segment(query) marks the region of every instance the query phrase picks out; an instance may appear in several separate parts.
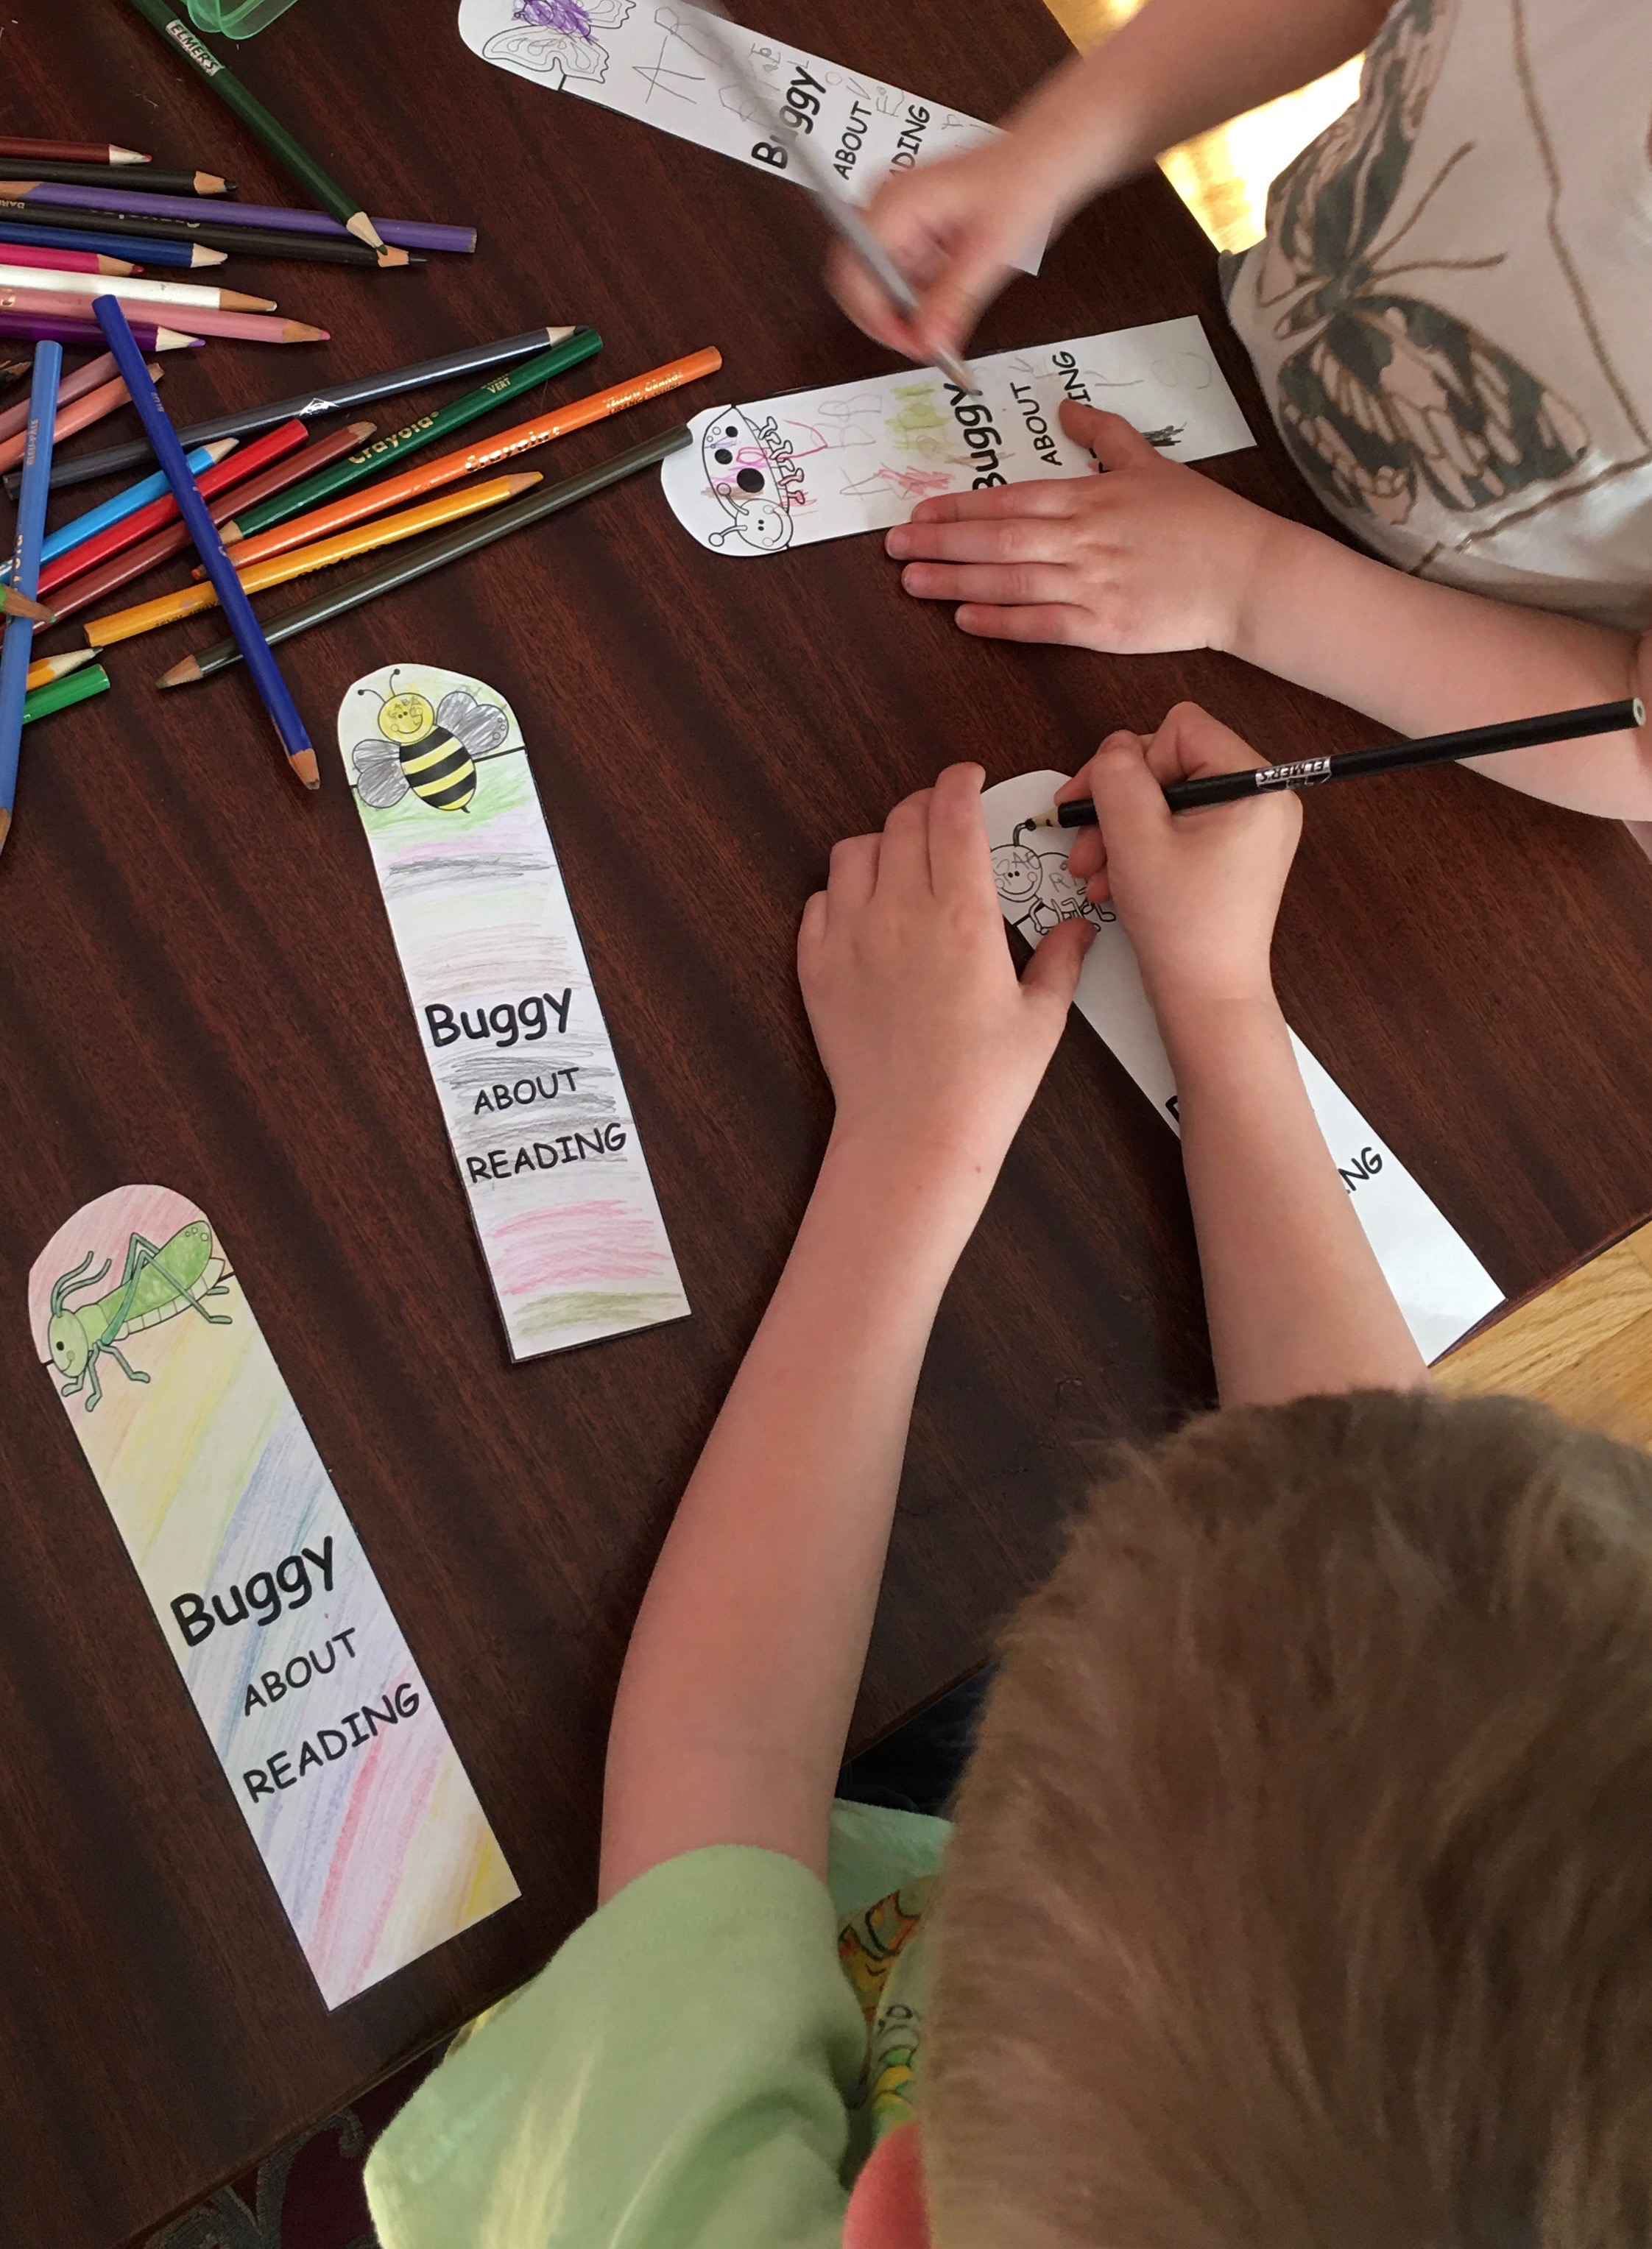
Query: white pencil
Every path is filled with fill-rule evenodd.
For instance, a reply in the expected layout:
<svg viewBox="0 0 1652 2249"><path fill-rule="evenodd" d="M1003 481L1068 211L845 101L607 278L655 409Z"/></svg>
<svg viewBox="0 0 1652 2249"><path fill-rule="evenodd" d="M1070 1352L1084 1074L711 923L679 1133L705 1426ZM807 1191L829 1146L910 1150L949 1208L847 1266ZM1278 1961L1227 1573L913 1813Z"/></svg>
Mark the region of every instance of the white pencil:
<svg viewBox="0 0 1652 2249"><path fill-rule="evenodd" d="M0 286L37 291L48 287L55 292L92 297L100 294L115 294L123 301L217 310L265 313L274 309L275 300L217 287L123 276L111 278L98 274L0 264Z"/></svg>

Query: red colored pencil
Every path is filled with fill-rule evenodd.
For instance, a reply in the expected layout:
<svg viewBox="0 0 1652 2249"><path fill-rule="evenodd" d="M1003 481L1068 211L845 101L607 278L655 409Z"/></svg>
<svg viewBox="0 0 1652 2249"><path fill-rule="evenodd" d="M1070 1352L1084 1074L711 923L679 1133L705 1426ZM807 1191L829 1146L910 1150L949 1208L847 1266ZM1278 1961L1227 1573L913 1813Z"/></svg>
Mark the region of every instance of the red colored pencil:
<svg viewBox="0 0 1652 2249"><path fill-rule="evenodd" d="M179 513L176 499L169 494L135 511L56 557L40 573L42 585L61 586L176 520ZM248 470L259 471L301 447L309 435L305 422L295 418L265 433L241 450L203 471L196 480L203 498L223 491L244 478Z"/></svg>
<svg viewBox="0 0 1652 2249"><path fill-rule="evenodd" d="M29 244L0 243L0 259L11 265L23 265L51 271L80 272L127 278L141 272L143 269L131 261L106 254L79 250L61 250ZM39 285L51 287L49 280Z"/></svg>
<svg viewBox="0 0 1652 2249"><path fill-rule="evenodd" d="M129 402L129 395L123 379L118 377L79 395L57 419L54 443L89 426ZM0 442L0 471L10 470L22 459L26 442L25 431ZM160 381L163 370L158 362L150 362L148 368L152 381Z"/></svg>
<svg viewBox="0 0 1652 2249"><path fill-rule="evenodd" d="M114 144L95 144L0 134L0 155L8 157L35 157L46 161L114 165L141 165L151 162L150 155Z"/></svg>
<svg viewBox="0 0 1652 2249"><path fill-rule="evenodd" d="M367 420L345 426L302 448L259 476L209 499L208 506L215 524L229 520L237 507L250 507L358 448L374 433L375 424ZM119 589L165 561L189 550L192 543L187 528L180 520L70 583L55 598L52 608L59 618L74 613Z"/></svg>
<svg viewBox="0 0 1652 2249"><path fill-rule="evenodd" d="M74 401L90 390L116 377L118 371L113 355L105 352L64 377L59 394L59 406ZM25 428L28 414L27 402L0 412L0 437L8 437Z"/></svg>

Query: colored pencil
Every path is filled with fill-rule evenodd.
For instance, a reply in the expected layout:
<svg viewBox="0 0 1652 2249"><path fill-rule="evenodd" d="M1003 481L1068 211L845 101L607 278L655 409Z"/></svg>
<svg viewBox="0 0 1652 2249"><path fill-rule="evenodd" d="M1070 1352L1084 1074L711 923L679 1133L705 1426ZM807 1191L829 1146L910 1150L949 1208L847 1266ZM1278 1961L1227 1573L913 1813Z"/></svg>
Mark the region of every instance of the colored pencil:
<svg viewBox="0 0 1652 2249"><path fill-rule="evenodd" d="M129 236L133 255L151 263L163 263L154 246L160 241L196 246L202 253L197 262L210 263L206 250L252 257L292 258L360 266L407 265L424 261L401 249L375 252L348 235L325 236L296 230L227 226L208 220L186 222L108 213L95 214L10 197L0 192L0 224L8 229L24 223L44 234L57 229L74 237L79 244L120 251Z"/></svg>
<svg viewBox="0 0 1652 2249"><path fill-rule="evenodd" d="M25 686L31 692L70 673L90 661L94 651L88 648L40 658L31 664L26 674Z"/></svg>
<svg viewBox="0 0 1652 2249"><path fill-rule="evenodd" d="M118 527L155 503L166 500L170 490L163 475L156 472L46 534L41 548L41 577L51 577L51 566L63 556L107 531ZM187 456L191 472L197 476L208 471L233 450L235 441L220 441L214 445L196 449ZM10 575L10 562L0 569L0 580Z"/></svg>
<svg viewBox="0 0 1652 2249"><path fill-rule="evenodd" d="M1634 698L1283 764L1201 776L1164 784L1164 796L1173 813L1243 800L1284 789L1294 789L1633 729L1645 725L1646 711L1640 699ZM1079 798L1055 805L1024 824L1030 827L1073 829L1098 824L1093 799Z"/></svg>
<svg viewBox="0 0 1652 2249"><path fill-rule="evenodd" d="M271 619L264 628L272 646L343 615L382 594L391 592L664 460L692 442L688 425L679 425L562 481L503 506L480 519L410 548L372 570ZM240 659L235 641L226 639L174 665L156 684L171 688L203 680Z"/></svg>
<svg viewBox="0 0 1652 2249"><path fill-rule="evenodd" d="M50 601L57 588L170 524L180 513L175 494L169 490L90 535L72 542L41 572L41 597ZM233 458L210 459L200 471L194 470L195 452L184 457L203 499L230 488L242 478L299 450L308 434L303 423L296 420L265 435Z"/></svg>
<svg viewBox="0 0 1652 2249"><path fill-rule="evenodd" d="M224 526L224 544L232 547L238 540L251 538L293 515L306 513L328 499L418 450L595 354L601 348L601 337L592 329L551 331L560 338L551 349L524 361L433 413L425 416L261 506L246 510L237 509L232 524Z"/></svg>
<svg viewBox="0 0 1652 2249"><path fill-rule="evenodd" d="M0 614L8 619L24 618L37 625L48 625L58 621L56 612L12 588L0 588Z"/></svg>
<svg viewBox="0 0 1652 2249"><path fill-rule="evenodd" d="M0 197L20 202L31 209L39 205L139 219L173 220L193 225L200 207L194 197L149 194L124 187L84 187L31 178L0 181ZM209 223L216 228L246 228L367 240L365 236L323 212L299 208L237 203L214 203ZM386 244L401 249L466 254L475 250L475 229L415 220L375 217L369 222Z"/></svg>
<svg viewBox="0 0 1652 2249"><path fill-rule="evenodd" d="M95 569L77 576L54 595L55 612L60 620L93 604L189 547L189 533L181 522L175 522L148 539L119 554ZM207 506L215 523L220 524L237 506L263 498L355 447L374 429L370 421L351 424L313 443L259 476L210 498Z"/></svg>
<svg viewBox="0 0 1652 2249"><path fill-rule="evenodd" d="M85 271L58 271L51 279L38 266L17 264L10 249L0 243L0 287L48 289L86 298L101 293L114 293L125 303L147 303L175 307L264 313L274 309L275 300L217 286L142 279L122 274L102 279L102 267L118 261L99 261L87 256Z"/></svg>
<svg viewBox="0 0 1652 2249"><path fill-rule="evenodd" d="M113 357L105 352L62 378L59 399L59 418L64 405L116 377L118 373ZM28 417L27 402L0 412L0 437L9 437L24 429Z"/></svg>
<svg viewBox="0 0 1652 2249"><path fill-rule="evenodd" d="M111 684L107 671L100 664L94 664L61 678L30 694L24 700L22 717L24 725L107 691Z"/></svg>
<svg viewBox="0 0 1652 2249"><path fill-rule="evenodd" d="M0 389L8 388L31 375L32 365L32 355L0 358Z"/></svg>
<svg viewBox="0 0 1652 2249"><path fill-rule="evenodd" d="M375 375L345 381L265 406L230 412L178 433L187 445L225 436L244 436L294 416L309 421L410 390L419 389L540 354L562 330L538 327L523 334L459 350ZM83 456L71 463L59 463L54 471L53 488L114 474L148 457L147 446L130 444Z"/></svg>
<svg viewBox="0 0 1652 2249"><path fill-rule="evenodd" d="M0 212L0 244L9 251L23 244L38 246L52 253L60 248L108 256L121 261L127 255L148 265L188 269L224 263L227 252L193 241L188 235L177 239L128 237L123 233L38 224L10 213Z"/></svg>
<svg viewBox="0 0 1652 2249"><path fill-rule="evenodd" d="M0 157L93 162L120 166L151 163L151 156L114 144L94 144L0 134Z"/></svg>
<svg viewBox="0 0 1652 2249"><path fill-rule="evenodd" d="M543 480L540 471L519 471L444 494L416 507L357 526L336 537L291 551L237 573L244 592L251 595L502 505ZM89 648L97 649L161 628L218 604L211 584L193 584L88 622L84 629Z"/></svg>
<svg viewBox="0 0 1652 2249"><path fill-rule="evenodd" d="M95 320L0 309L0 336L21 336L37 342L48 341L67 346L87 345L100 340L100 332ZM145 323L134 329L134 338L141 350L158 352L199 347L202 338L170 328Z"/></svg>
<svg viewBox="0 0 1652 2249"><path fill-rule="evenodd" d="M238 569L297 545L306 544L506 460L716 371L721 365L721 353L713 348L699 351L510 428L468 449L449 453L397 475L367 485L235 547L234 560Z"/></svg>
<svg viewBox="0 0 1652 2249"><path fill-rule="evenodd" d="M191 25L176 15L161 0L131 0L132 6L182 55L217 98L242 120L310 194L350 232L376 251L385 244L356 197L346 191L288 130L201 39Z"/></svg>
<svg viewBox="0 0 1652 2249"><path fill-rule="evenodd" d="M8 244L0 239L0 254L10 271L26 268L87 275L133 276L141 269L131 260L80 250L43 248L25 244Z"/></svg>
<svg viewBox="0 0 1652 2249"><path fill-rule="evenodd" d="M180 309L134 302L119 292L117 299L128 308L128 315L153 320L158 313L170 312L175 319L187 320L191 331L202 337L210 335L239 340L287 345L327 340L330 332L302 323L265 314L194 307ZM0 308L34 319L60 320L79 319L90 306L91 299L70 292L4 285L0 287ZM116 285L106 283L102 293L117 293Z"/></svg>
<svg viewBox="0 0 1652 2249"><path fill-rule="evenodd" d="M56 406L62 362L61 347L48 340L37 347L32 371L29 430L12 560L12 581L25 599L35 596L43 540ZM34 625L24 617L10 618L0 649L0 848L3 847L11 822ZM134 362L142 364L134 347Z"/></svg>
<svg viewBox="0 0 1652 2249"><path fill-rule="evenodd" d="M125 382L117 377L82 395L59 414L56 437L62 440L93 424L129 402ZM22 458L24 440L21 433L0 442L0 471L10 470ZM159 381L164 372L158 361L148 368L152 380Z"/></svg>
<svg viewBox="0 0 1652 2249"><path fill-rule="evenodd" d="M94 300L96 316L126 379L149 443L172 487L182 517L217 588L226 617L293 772L306 788L319 788L319 767L302 719L226 554L209 512L185 463L184 450L148 377L141 354L118 299L103 296Z"/></svg>
<svg viewBox="0 0 1652 2249"><path fill-rule="evenodd" d="M28 167L32 182L100 188L124 187L141 176L145 192L158 191L189 198L214 198L233 191L236 184L217 175L200 170L169 170L150 167L136 175L127 167L74 162L57 160L31 161Z"/></svg>

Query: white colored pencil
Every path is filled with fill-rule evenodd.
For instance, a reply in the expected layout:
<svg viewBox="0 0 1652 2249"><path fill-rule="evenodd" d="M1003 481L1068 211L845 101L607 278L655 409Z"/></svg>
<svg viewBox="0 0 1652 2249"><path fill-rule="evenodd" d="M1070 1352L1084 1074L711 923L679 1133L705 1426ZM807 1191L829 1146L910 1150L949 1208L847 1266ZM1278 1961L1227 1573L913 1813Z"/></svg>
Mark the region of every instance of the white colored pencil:
<svg viewBox="0 0 1652 2249"><path fill-rule="evenodd" d="M38 291L47 288L57 293L86 296L114 294L123 301L217 310L265 313L274 309L275 300L218 287L124 276L116 277L0 263L0 287ZM0 256L6 246L0 242Z"/></svg>

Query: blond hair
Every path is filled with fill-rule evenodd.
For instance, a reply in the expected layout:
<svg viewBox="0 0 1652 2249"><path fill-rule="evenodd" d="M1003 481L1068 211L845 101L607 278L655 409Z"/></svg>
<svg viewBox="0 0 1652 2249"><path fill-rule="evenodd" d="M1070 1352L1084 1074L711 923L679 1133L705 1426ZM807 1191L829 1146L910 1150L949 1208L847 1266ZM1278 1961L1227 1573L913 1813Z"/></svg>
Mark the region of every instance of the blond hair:
<svg viewBox="0 0 1652 2249"><path fill-rule="evenodd" d="M921 2101L937 2249L1627 2249L1652 2242L1652 1459L1522 1401L1371 1393L1206 1416L1098 1490L1055 1575L1015 1619L960 1799L938 1918L935 2001Z"/></svg>

